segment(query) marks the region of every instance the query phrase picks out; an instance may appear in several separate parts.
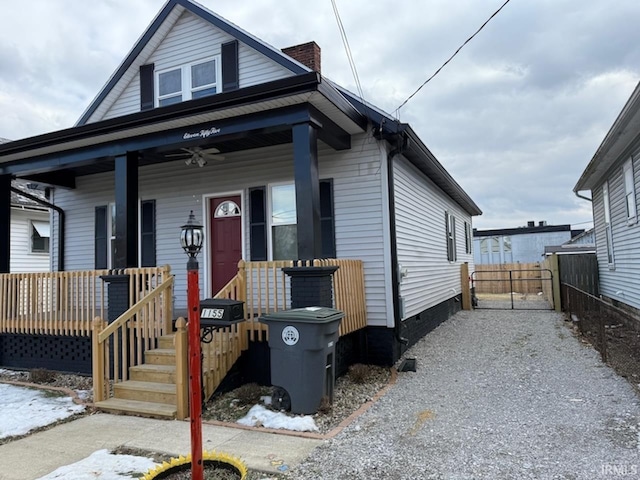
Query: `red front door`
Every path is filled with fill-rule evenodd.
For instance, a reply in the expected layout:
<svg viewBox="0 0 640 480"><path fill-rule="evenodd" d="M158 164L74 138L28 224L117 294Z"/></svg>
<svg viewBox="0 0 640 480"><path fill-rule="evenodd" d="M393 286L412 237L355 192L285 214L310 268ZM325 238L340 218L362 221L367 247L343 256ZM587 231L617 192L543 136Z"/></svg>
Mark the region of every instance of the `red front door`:
<svg viewBox="0 0 640 480"><path fill-rule="evenodd" d="M229 196L227 197L214 198L210 200L210 216L211 260L212 296L218 293L237 273L237 266L242 257L241 212L241 196Z"/></svg>

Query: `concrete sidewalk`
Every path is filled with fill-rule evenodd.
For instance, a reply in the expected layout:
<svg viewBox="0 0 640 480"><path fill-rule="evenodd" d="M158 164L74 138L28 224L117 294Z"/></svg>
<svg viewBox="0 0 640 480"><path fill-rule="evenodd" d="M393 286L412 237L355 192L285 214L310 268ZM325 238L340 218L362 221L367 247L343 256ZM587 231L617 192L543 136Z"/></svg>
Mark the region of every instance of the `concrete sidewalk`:
<svg viewBox="0 0 640 480"><path fill-rule="evenodd" d="M0 480L34 480L51 472L61 466L71 464L84 459L97 450L123 446L167 453L173 456L184 455L190 453L190 422L163 420L98 413L78 419L0 446ZM317 446L321 444L323 440L249 430L203 424L203 449L226 452L244 460L250 469L276 473L282 465L290 468L298 464Z"/></svg>

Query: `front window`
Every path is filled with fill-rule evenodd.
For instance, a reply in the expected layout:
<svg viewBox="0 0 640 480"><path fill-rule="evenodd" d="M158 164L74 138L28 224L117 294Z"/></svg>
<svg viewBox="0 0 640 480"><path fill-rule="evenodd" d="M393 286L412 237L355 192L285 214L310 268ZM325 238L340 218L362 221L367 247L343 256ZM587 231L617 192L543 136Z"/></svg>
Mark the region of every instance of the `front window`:
<svg viewBox="0 0 640 480"><path fill-rule="evenodd" d="M39 221L31 221L31 253L49 253L50 226L49 222Z"/></svg>
<svg viewBox="0 0 640 480"><path fill-rule="evenodd" d="M272 260L288 260L297 259L297 220L296 207L295 186L292 184L276 185L270 187L271 207L271 234L272 256Z"/></svg>
<svg viewBox="0 0 640 480"><path fill-rule="evenodd" d="M177 69L158 74L158 88L159 89L158 102L159 106L164 106L180 102L182 101L182 69Z"/></svg>
<svg viewBox="0 0 640 480"><path fill-rule="evenodd" d="M161 71L157 73L157 106L163 106L170 105L184 101L216 94L221 90L219 83L221 75L219 56L208 60L189 64L169 70Z"/></svg>

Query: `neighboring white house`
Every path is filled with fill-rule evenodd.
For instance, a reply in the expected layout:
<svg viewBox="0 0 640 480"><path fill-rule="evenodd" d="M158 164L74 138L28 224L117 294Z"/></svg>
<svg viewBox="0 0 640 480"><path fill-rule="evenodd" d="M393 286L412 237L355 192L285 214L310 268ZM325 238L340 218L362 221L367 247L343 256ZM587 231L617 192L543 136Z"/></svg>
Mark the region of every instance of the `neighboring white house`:
<svg viewBox="0 0 640 480"><path fill-rule="evenodd" d="M463 262L473 263L471 237L472 217L483 213L430 152L411 127L355 97L320 75L320 48L313 42L283 50L285 54L191 0L169 0L73 128L0 145L0 174L33 179L54 187L50 201L65 212L64 269L75 270L170 264L174 272L184 271L185 259L177 236L191 209L205 226L206 238L200 261L203 297L210 297L234 275L237 261L325 258L360 259L364 263L367 323L367 348L386 363L397 360L403 335L412 343L460 307L460 267ZM176 275L175 308L186 307L186 275ZM52 225L53 268L57 269L57 216Z"/></svg>
<svg viewBox="0 0 640 480"><path fill-rule="evenodd" d="M11 196L11 245L10 268L11 272L41 272L50 270L50 216L48 208L24 196L12 191ZM29 189L26 183L21 181L12 182L13 187L19 190L24 190L27 194L44 199L44 192L34 189Z"/></svg>
<svg viewBox="0 0 640 480"><path fill-rule="evenodd" d="M40 272L50 270L50 223L49 209L40 203L19 194L12 189L10 196L11 213L10 228L10 242L11 254L9 262L11 272ZM31 196L44 200L44 194L41 190L29 188L29 182L17 180L10 183L14 189L24 191ZM9 143L8 139L0 138L0 144Z"/></svg>
<svg viewBox="0 0 640 480"><path fill-rule="evenodd" d="M638 190L640 186L640 83L636 88L618 116L574 187L574 192L582 197L590 194L592 202L597 255L599 269L600 295L640 310L640 224L638 220Z"/></svg>

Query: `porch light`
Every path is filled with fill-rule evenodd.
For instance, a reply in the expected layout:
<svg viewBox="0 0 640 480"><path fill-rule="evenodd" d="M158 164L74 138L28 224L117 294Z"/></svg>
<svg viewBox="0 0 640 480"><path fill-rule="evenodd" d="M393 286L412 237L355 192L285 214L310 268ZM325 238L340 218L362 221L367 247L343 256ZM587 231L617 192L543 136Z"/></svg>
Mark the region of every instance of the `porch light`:
<svg viewBox="0 0 640 480"><path fill-rule="evenodd" d="M196 221L193 211L191 211L187 223L181 227L181 238L180 236L181 246L190 258L195 258L201 250L203 242L203 226Z"/></svg>

